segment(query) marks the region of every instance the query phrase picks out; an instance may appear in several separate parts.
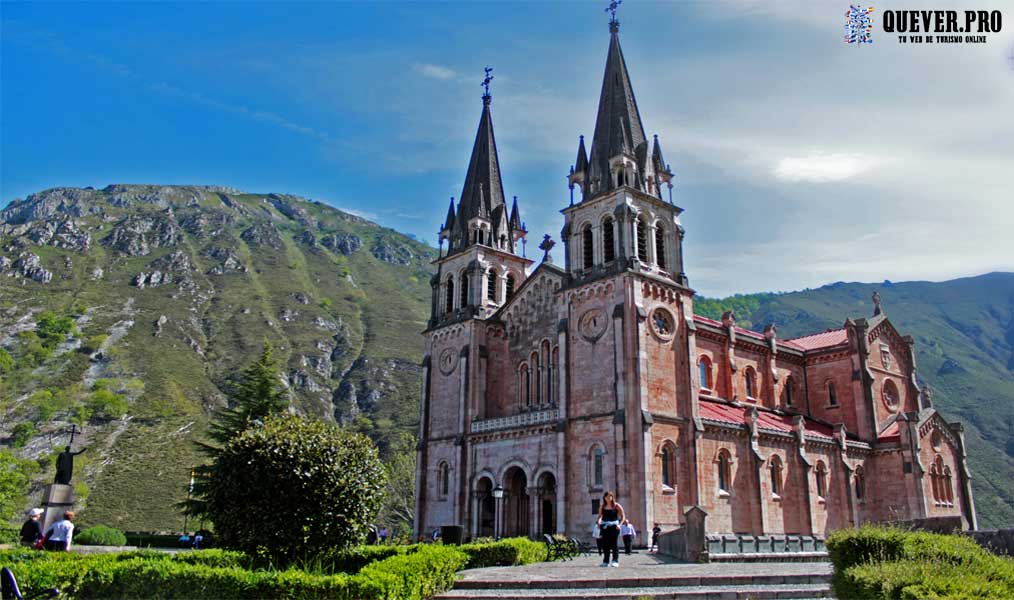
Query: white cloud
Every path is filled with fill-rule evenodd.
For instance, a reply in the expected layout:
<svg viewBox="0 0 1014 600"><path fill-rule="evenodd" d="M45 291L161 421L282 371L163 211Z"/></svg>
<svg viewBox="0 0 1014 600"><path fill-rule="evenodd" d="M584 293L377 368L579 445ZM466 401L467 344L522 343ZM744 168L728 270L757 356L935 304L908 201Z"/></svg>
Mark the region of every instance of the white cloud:
<svg viewBox="0 0 1014 600"><path fill-rule="evenodd" d="M416 71L425 77L445 81L453 79L457 73L451 69L443 66L425 63L423 64L416 65Z"/></svg>
<svg viewBox="0 0 1014 600"><path fill-rule="evenodd" d="M332 205L337 209L343 212L365 219L376 222L380 217L377 213L347 207L338 205Z"/></svg>
<svg viewBox="0 0 1014 600"><path fill-rule="evenodd" d="M775 167L774 174L778 179L797 182L802 181L820 183L839 181L844 180L872 169L881 162L879 158L869 155L846 153L815 153L805 156L782 158Z"/></svg>

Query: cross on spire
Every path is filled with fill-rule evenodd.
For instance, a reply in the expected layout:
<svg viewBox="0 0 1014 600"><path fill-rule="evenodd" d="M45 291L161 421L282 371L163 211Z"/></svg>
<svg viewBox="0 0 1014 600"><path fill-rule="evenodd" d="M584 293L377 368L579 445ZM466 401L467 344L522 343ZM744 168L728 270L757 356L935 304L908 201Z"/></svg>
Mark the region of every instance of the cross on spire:
<svg viewBox="0 0 1014 600"><path fill-rule="evenodd" d="M623 0L611 0L610 4L605 10L605 12L609 12L611 14L610 25L618 25L618 22L616 18L616 13L619 7Z"/></svg>
<svg viewBox="0 0 1014 600"><path fill-rule="evenodd" d="M484 93L483 98L490 98L489 88L490 84L495 77L491 74L494 69L488 66L484 68L485 76L481 84L484 88Z"/></svg>

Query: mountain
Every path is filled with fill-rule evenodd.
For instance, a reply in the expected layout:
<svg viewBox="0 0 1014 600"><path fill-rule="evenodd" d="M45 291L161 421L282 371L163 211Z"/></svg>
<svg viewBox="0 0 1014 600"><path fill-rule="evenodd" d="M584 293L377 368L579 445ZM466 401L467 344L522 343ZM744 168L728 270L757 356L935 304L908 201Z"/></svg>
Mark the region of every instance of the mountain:
<svg viewBox="0 0 1014 600"><path fill-rule="evenodd" d="M718 319L724 309L735 309L740 323L757 330L770 322L777 324L779 337L787 338L841 326L846 317L870 316L873 310L869 299L875 289L882 295L884 312L901 332L915 337L917 376L932 387L934 405L949 419L960 420L965 426L976 506L981 528L1014 525L1014 273L992 273L984 275L941 282L834 283L820 288L793 293L744 295L719 300L709 299L694 302L697 312Z"/></svg>
<svg viewBox="0 0 1014 600"><path fill-rule="evenodd" d="M81 520L129 529L175 529L183 525L174 504L185 497L190 468L199 461L191 440L204 430L210 411L224 402L229 377L257 358L265 340L274 344L297 411L368 427L382 446L390 436L417 428L422 332L429 314L431 248L394 231L320 203L284 194L251 194L220 186L111 185L103 189L56 188L34 194L0 211L0 343L12 361L0 384L0 430L23 456L40 460L39 483L51 480L52 449L65 445L71 421L83 424L84 432L74 444L89 449L75 460L79 496L86 495ZM30 333L63 318L78 333L69 341Z"/></svg>
<svg viewBox="0 0 1014 600"><path fill-rule="evenodd" d="M190 468L202 460L191 441L205 429L210 411L224 402L229 376L256 359L265 340L274 344L296 407L303 413L346 422L371 433L383 451L404 451L402 436L417 430L422 336L429 310L432 249L399 233L322 204L285 194L251 194L214 186L113 185L102 189L57 188L31 195L0 212L0 436L22 456L39 460L38 485L52 479L53 450L63 447L72 421L84 426L74 445L88 450L76 458L75 482L84 501L82 524L104 523L127 529L179 529L183 522L173 504L185 497ZM696 299L697 312L717 319L725 309L736 309L739 323L757 329L774 322L782 339L840 326L847 317L870 316L870 294L879 289L885 312L902 332L915 336L919 377L933 387L936 408L964 423L981 527L1014 524L1014 273L995 273L939 283L839 283L800 292Z"/></svg>

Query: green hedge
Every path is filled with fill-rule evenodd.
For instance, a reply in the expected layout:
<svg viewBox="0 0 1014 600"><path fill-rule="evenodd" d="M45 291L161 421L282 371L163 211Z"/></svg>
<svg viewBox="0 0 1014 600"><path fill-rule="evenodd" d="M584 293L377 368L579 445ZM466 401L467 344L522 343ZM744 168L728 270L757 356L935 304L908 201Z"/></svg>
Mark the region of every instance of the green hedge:
<svg viewBox="0 0 1014 600"><path fill-rule="evenodd" d="M547 560L547 546L543 543L532 541L526 538L513 538L495 542L466 544L458 547L469 556L466 569L496 566L507 566L528 564Z"/></svg>
<svg viewBox="0 0 1014 600"><path fill-rule="evenodd" d="M283 571L247 570L241 566L245 561L244 555L213 550L182 553L175 556L162 553L145 552L99 555L81 555L70 553L46 553L21 550L0 552L0 561L11 567L23 588L31 590L56 587L69 599L129 598L178 599L209 597L226 599L269 598L376 600L398 599L420 600L450 588L456 572L466 565L467 555L452 547L429 546L419 548L411 554L400 554L368 565L357 575L322 575L291 569Z"/></svg>
<svg viewBox="0 0 1014 600"><path fill-rule="evenodd" d="M929 599L944 600L1014 597L1014 561L996 556L981 548L972 540L963 536L913 532L881 527L866 527L835 532L827 540L829 555L835 567L832 583L836 595L841 598L903 600Z"/></svg>
<svg viewBox="0 0 1014 600"><path fill-rule="evenodd" d="M84 545L113 546L127 546L126 538L123 532L114 528L102 525L98 525L90 528L85 529L73 535L73 543Z"/></svg>

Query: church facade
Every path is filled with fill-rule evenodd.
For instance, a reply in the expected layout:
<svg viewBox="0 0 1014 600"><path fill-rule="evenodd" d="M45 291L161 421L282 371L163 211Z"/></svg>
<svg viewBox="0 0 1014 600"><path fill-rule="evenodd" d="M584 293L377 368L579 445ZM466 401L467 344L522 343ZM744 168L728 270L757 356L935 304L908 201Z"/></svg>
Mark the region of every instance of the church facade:
<svg viewBox="0 0 1014 600"><path fill-rule="evenodd" d="M868 522L960 515L967 528L976 524L961 424L945 422L916 378L914 340L897 331L876 302L872 317L846 319L840 328L793 339L779 339L772 324L759 333L738 327L731 312L718 321L694 314L694 295L683 267L681 210L668 199L673 177L656 138L646 137L614 20L610 24L610 38L594 134L588 151L583 136L570 174L571 202L563 208L562 261L554 261L547 235L539 265L517 251L527 235L515 197L510 207L504 194L487 90L462 194L447 210L432 288L432 313L426 330L417 473L416 536L445 525L462 525L466 537L565 534L588 538L603 492L612 489L639 530L677 528L690 506L705 510L708 533L824 535L831 530Z"/></svg>

